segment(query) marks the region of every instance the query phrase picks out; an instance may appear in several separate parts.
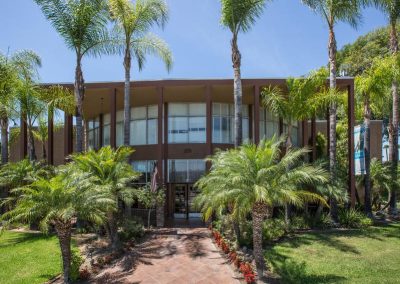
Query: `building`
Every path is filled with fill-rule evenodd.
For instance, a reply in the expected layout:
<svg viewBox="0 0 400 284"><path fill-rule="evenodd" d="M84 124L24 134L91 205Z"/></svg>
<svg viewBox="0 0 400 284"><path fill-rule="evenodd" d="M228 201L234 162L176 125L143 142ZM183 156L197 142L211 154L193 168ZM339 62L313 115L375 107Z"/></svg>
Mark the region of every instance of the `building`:
<svg viewBox="0 0 400 284"><path fill-rule="evenodd" d="M167 80L131 82L131 132L130 143L135 150L130 162L136 170L143 173L142 182L149 181L154 162L158 162L159 182L166 185L167 191L165 214L171 218L190 218L200 216L190 206L198 191L193 185L208 167L203 159L218 149L225 149L233 147L233 122L234 118L233 107L233 80L225 79L216 79L212 80ZM123 104L124 82L85 83L84 113L86 120L86 136L88 147L96 149L107 144L116 147L123 144ZM287 79L243 79L243 137L254 142L284 133L286 122L267 111L260 103L260 92L263 87L271 85L285 87ZM57 132L53 132L53 122L49 120L49 137L47 145L48 162L56 165L64 162L64 158L73 152L73 117L65 116L64 130ZM313 149L313 156L315 159L316 131L316 122L297 122L293 126L293 142L299 146L311 145ZM338 87L349 92L349 152L351 158L353 154L354 100L354 80L350 78L337 78ZM13 161L26 156L26 127L21 124L22 130L19 144L12 149L11 154ZM352 158L349 163L350 184L349 188L354 189L354 163ZM74 84L60 84L72 89ZM351 190L353 205L355 199L354 190Z"/></svg>

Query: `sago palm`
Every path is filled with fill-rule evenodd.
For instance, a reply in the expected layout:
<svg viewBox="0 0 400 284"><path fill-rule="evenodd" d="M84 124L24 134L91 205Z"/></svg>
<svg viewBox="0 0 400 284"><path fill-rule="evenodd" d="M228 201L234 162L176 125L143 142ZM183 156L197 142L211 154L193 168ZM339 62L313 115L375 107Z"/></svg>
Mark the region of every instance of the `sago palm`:
<svg viewBox="0 0 400 284"><path fill-rule="evenodd" d="M110 52L110 39L106 28L108 20L107 4L105 0L34 0L40 7L44 15L51 23L56 30L64 40L68 48L74 51L76 58L74 93L76 105L76 152L83 152L83 140L84 134L82 121L83 117L84 81L82 66L82 61L84 57L91 56L99 56L100 54Z"/></svg>
<svg viewBox="0 0 400 284"><path fill-rule="evenodd" d="M303 163L304 156L308 151L304 149L290 150L282 157L281 148L282 141L271 140L261 141L259 145L245 144L238 148L218 153L210 158L212 164L210 173L200 179L196 185L202 190L196 201L196 205L201 208L204 218L208 219L214 212L228 206L233 206L232 215L235 219L252 214L254 256L259 277L262 277L265 264L263 256L262 235L262 225L265 217L270 217L274 207L288 204L299 206L308 201L319 201L324 202L323 198L318 195L307 190L310 186L326 183L328 179L327 171L319 167L314 167Z"/></svg>
<svg viewBox="0 0 400 284"><path fill-rule="evenodd" d="M96 178L96 184L106 188L106 189L112 196L116 207L118 207L118 201L121 200L130 206L134 196L134 189L131 187L132 181L138 178L139 174L133 171L132 167L128 162L129 157L133 152L133 150L127 147L121 147L114 151L110 146L101 148L98 152L92 150L82 154L76 154L72 156L73 165L84 172L89 173ZM116 211L114 210L107 211L107 220L105 226L110 242L111 247L114 249L118 248L119 244L119 240L117 232L118 228L117 226Z"/></svg>
<svg viewBox="0 0 400 284"><path fill-rule="evenodd" d="M5 226L17 222L26 222L39 221L41 230L47 232L50 226L54 226L59 242L61 251L63 267L63 283L70 283L71 251L71 242L72 226L76 222L77 218L101 224L105 220L107 209L115 207L115 201L109 196L108 192L101 189L101 187L93 187L93 179L89 178L88 175L81 172L76 172L71 168L50 179L40 179L28 186L15 189L11 192L19 196L15 207L1 216L0 220L6 221Z"/></svg>
<svg viewBox="0 0 400 284"><path fill-rule="evenodd" d="M235 123L235 147L241 146L242 140L242 94L241 71L241 54L238 45L238 39L239 33L243 32L244 33L250 30L262 13L265 5L265 0L221 0L222 9L221 12L221 23L230 30L232 34L231 44L232 54L231 53L234 75L234 103L235 115L234 119Z"/></svg>
<svg viewBox="0 0 400 284"><path fill-rule="evenodd" d="M337 62L336 60L337 48L335 32L335 27L338 22L344 22L348 23L353 27L357 27L357 26L361 19L362 5L368 1L362 0L302 0L303 3L311 8L316 13L322 17L328 26L329 32L328 52L329 58L329 76L331 96L335 96L337 85L336 81L337 73ZM329 140L329 162L331 178L331 182L336 179L337 161L336 153L337 151L336 130L337 108L337 104L336 100L332 100L329 109L329 123L330 127L329 131L330 135ZM338 221L337 210L337 206L334 201L331 204L331 217L336 222Z"/></svg>
<svg viewBox="0 0 400 284"><path fill-rule="evenodd" d="M115 24L113 43L118 53L124 56L123 64L125 69L124 104L124 145L130 145L130 92L131 66L132 58L136 60L139 70L143 68L147 54L152 54L161 58L165 64L167 69L170 70L172 63L172 57L171 52L165 42L156 36L149 33L149 31L155 24L163 28L168 18L168 7L164 0L136 0L134 3L129 0L109 0L109 6L111 17Z"/></svg>
<svg viewBox="0 0 400 284"><path fill-rule="evenodd" d="M393 180L397 180L397 170L399 157L398 150L399 150L398 143L398 135L399 117L398 113L399 109L398 88L398 82L395 78L391 83L392 103L392 107L391 116L389 120L389 159L392 164L392 176ZM396 25L400 17L400 0L372 0L377 8L383 12L387 16L390 27L390 37L389 44L390 50L393 55L397 55L399 51L397 29ZM394 187L391 193L390 208L389 210L391 215L397 215L397 202L396 193L397 189Z"/></svg>

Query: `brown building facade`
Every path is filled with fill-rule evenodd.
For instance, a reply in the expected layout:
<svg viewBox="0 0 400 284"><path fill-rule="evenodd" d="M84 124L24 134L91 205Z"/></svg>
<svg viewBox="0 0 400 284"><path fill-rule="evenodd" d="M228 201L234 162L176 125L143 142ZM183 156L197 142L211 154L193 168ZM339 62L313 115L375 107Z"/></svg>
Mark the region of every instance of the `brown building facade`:
<svg viewBox="0 0 400 284"><path fill-rule="evenodd" d="M131 128L130 145L136 150L130 159L134 169L142 173L141 182L148 182L155 162L159 173L159 183L166 185L167 191L165 214L172 218L190 218L200 216L190 207L197 190L193 185L201 175L205 173L207 166L204 158L213 153L217 149L225 149L233 147L234 136L233 87L233 80L223 79L212 80L168 80L131 82ZM86 128L86 146L95 149L108 145L115 148L123 144L123 81L85 84L84 113ZM286 79L243 79L243 138L256 143L263 139L284 133L287 125L285 121L266 110L261 104L260 92L264 86L280 86L285 89ZM64 162L64 157L73 152L74 143L73 126L73 117L65 115L64 128L60 131L53 132L53 122L49 120L49 138L46 147L48 162L56 165ZM293 125L293 143L300 146L309 145L313 147L313 157L315 157L316 124L314 120L310 122L298 122ZM339 87L349 92L349 155L353 156L352 152L354 119L354 82L352 78L338 78ZM26 155L26 135L21 135L19 143L12 150L12 159L17 160ZM349 162L349 171L350 177L349 188L354 189L354 165L351 158ZM60 84L72 89L73 84ZM23 124L21 133L26 133ZM354 195L353 189L350 195Z"/></svg>

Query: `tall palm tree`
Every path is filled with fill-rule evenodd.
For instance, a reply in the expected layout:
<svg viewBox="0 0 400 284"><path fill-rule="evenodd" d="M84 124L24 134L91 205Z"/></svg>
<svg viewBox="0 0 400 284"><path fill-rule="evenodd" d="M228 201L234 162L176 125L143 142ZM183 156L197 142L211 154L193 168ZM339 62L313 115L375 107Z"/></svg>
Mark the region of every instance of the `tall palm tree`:
<svg viewBox="0 0 400 284"><path fill-rule="evenodd" d="M263 11L265 4L265 0L221 0L222 9L221 12L221 23L230 30L232 34L231 44L233 69L234 73L234 101L235 115L234 119L235 123L235 147L241 146L242 141L242 94L241 71L241 54L238 45L238 36L240 32L244 33L250 30L255 23L256 19L259 18Z"/></svg>
<svg viewBox="0 0 400 284"><path fill-rule="evenodd" d="M2 164L8 162L8 132L9 120L14 116L25 117L25 113L19 113L12 110L18 105L16 98L23 90L23 82L33 82L38 78L37 68L41 66L41 61L39 56L35 52L28 50L20 50L9 56L7 55L0 54L0 115L2 150Z"/></svg>
<svg viewBox="0 0 400 284"><path fill-rule="evenodd" d="M136 0L134 4L129 0L109 0L109 6L111 17L115 23L114 32L116 36L113 43L117 46L116 51L124 56L123 64L125 71L124 104L124 145L130 145L130 92L131 66L132 56L136 59L140 71L143 67L146 54L152 54L161 58L169 71L172 65L172 57L171 52L165 42L156 36L149 33L149 30L155 25L163 27L168 19L168 7L164 0Z"/></svg>
<svg viewBox="0 0 400 284"><path fill-rule="evenodd" d="M389 120L389 159L392 165L392 179L397 181L397 170L399 157L398 150L398 137L399 133L398 129L399 125L399 116L398 81L394 79L391 84L392 102L392 115ZM397 55L399 50L398 38L396 25L398 20L400 19L400 0L373 0L375 6L385 14L388 18L390 29L390 38L389 42L390 50L393 55ZM397 201L396 194L397 188L392 188L389 212L392 215L397 215Z"/></svg>
<svg viewBox="0 0 400 284"><path fill-rule="evenodd" d="M280 150L282 142L273 139L265 141L261 141L259 145L245 144L237 148L222 152L219 152L210 158L212 164L210 172L199 180L196 185L202 190L196 200L196 205L201 208L205 219L210 217L212 213L228 206L233 206L232 216L236 218L244 217L251 213L252 217L254 256L259 277L262 277L265 266L263 254L262 237L262 225L265 217L270 217L274 207L289 204L300 206L306 201L324 201L320 196L307 190L310 185L326 183L329 179L326 171L321 168L304 164L302 160L308 151L304 149L290 150L283 156Z"/></svg>
<svg viewBox="0 0 400 284"><path fill-rule="evenodd" d="M335 31L335 25L339 22L346 22L356 28L361 18L362 6L367 1L363 0L301 0L304 4L310 7L313 11L322 16L328 26L329 30L328 55L329 55L329 76L331 96L335 96L337 86L336 82L337 72L337 66L336 57L337 49ZM331 101L329 109L329 117L330 127L329 131L330 135L329 140L329 162L331 178L331 182L336 179L336 143L336 127L337 105L336 99ZM332 219L336 222L338 221L337 212L337 207L336 202L332 199L330 206Z"/></svg>
<svg viewBox="0 0 400 284"><path fill-rule="evenodd" d="M84 133L82 120L83 116L84 84L84 80L82 68L82 61L85 56L99 56L100 54L110 52L109 46L110 40L106 27L108 20L107 6L105 0L71 0L67 1L61 0L34 0L40 7L43 13L64 40L67 46L75 52L76 60L74 91L76 106L76 152L83 152L83 145Z"/></svg>
<svg viewBox="0 0 400 284"><path fill-rule="evenodd" d="M114 151L109 145L100 149L98 152L91 150L83 154L76 154L72 156L72 160L75 166L84 172L89 173L96 178L96 184L105 187L107 191L111 194L115 203L115 207L118 208L118 200L123 200L128 206L131 205L134 195L134 190L131 186L132 181L139 177L139 174L134 171L128 161L129 158L134 151L126 147L121 147ZM116 211L112 209L107 212L107 218L105 226L110 242L111 247L114 249L118 248L120 244L117 232L118 228L117 226Z"/></svg>
<svg viewBox="0 0 400 284"><path fill-rule="evenodd" d="M93 179L88 178L88 175L76 171L72 167L50 179L40 179L28 186L11 190L14 194L19 196L15 207L1 216L0 220L6 221L6 225L18 222L26 222L39 221L41 230L47 232L50 226L54 226L59 242L61 251L63 267L63 283L70 283L71 251L71 241L72 227L77 218L99 223L104 222L106 209L115 207L114 200L110 197L107 191L103 191L100 187L93 187Z"/></svg>

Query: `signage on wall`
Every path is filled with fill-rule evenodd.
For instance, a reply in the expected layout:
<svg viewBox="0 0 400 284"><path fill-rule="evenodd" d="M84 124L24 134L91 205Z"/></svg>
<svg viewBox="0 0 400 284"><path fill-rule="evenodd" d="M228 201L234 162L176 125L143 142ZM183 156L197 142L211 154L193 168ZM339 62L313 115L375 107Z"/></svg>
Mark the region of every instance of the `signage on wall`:
<svg viewBox="0 0 400 284"><path fill-rule="evenodd" d="M354 127L354 153L355 171L355 175L361 175L365 174L365 162L364 141L364 137L365 129L363 125L359 125Z"/></svg>

